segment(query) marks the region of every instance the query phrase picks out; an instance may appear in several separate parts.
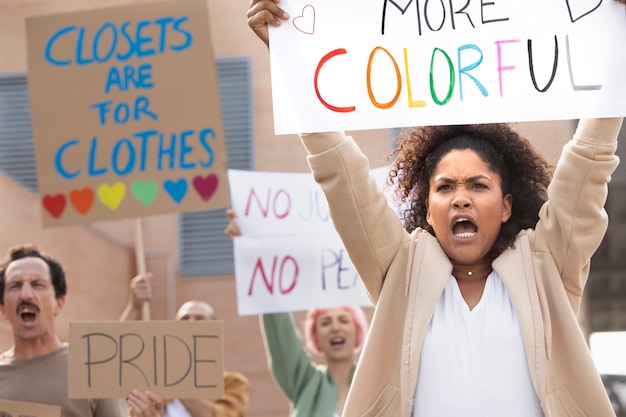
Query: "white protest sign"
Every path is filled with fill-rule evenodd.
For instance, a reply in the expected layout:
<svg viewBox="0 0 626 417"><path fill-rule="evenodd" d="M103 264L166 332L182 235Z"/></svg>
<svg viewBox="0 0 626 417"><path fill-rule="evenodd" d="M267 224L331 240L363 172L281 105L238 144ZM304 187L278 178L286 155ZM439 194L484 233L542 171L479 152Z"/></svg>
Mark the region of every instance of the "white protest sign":
<svg viewBox="0 0 626 417"><path fill-rule="evenodd" d="M321 131L387 128L423 125L571 119L582 117L610 117L626 115L626 84L622 81L626 66L626 7L613 0L529 0L525 1L495 0L491 1L465 0L438 1L414 0L366 2L355 0L335 2L315 0L284 0L279 4L291 16L279 28L270 27L270 49L275 133L280 134Z"/></svg>
<svg viewBox="0 0 626 417"><path fill-rule="evenodd" d="M237 201L230 201L238 216L237 221L244 237L256 237L260 236L310 233L321 232L332 233L334 229L328 213L328 205L322 191L313 179L311 173L284 173L228 170L229 189L238 194Z"/></svg>
<svg viewBox="0 0 626 417"><path fill-rule="evenodd" d="M287 236L253 238L243 237L235 239L235 270L239 315L245 315L304 310L315 307L320 308L347 305L371 305L366 295L358 275L338 237L323 238L312 234Z"/></svg>
<svg viewBox="0 0 626 417"><path fill-rule="evenodd" d="M357 273L330 220L326 198L310 174L228 170L232 207L237 215L237 222L243 234L234 240L235 272L239 315L246 315L303 310L315 307L331 307L350 304L371 305ZM386 170L378 168L372 172L382 186Z"/></svg>

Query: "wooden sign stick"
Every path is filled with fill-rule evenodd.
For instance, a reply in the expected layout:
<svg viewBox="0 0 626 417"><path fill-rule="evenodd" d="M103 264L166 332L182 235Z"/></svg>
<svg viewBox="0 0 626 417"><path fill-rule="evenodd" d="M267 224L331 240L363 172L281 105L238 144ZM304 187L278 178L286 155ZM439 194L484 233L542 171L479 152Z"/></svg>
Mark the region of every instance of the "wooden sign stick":
<svg viewBox="0 0 626 417"><path fill-rule="evenodd" d="M135 246L136 262L139 274L145 274L146 272L145 252L143 239L142 224L141 218L136 218L135 225ZM142 321L150 321L150 305L149 301L144 301L142 305Z"/></svg>

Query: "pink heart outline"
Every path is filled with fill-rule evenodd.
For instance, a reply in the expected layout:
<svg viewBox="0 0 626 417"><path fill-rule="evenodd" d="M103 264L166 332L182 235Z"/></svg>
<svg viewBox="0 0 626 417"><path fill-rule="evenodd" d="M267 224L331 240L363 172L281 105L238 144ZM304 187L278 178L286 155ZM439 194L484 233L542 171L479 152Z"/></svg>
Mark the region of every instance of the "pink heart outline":
<svg viewBox="0 0 626 417"><path fill-rule="evenodd" d="M293 19L293 24L296 29L306 34L313 35L315 26L315 10L313 6L309 5L305 5L302 10L302 15L298 16Z"/></svg>
<svg viewBox="0 0 626 417"><path fill-rule="evenodd" d="M218 179L217 175L213 174L209 174L206 178L199 175L194 177L192 182L195 189L200 196L204 201L208 201L218 188Z"/></svg>

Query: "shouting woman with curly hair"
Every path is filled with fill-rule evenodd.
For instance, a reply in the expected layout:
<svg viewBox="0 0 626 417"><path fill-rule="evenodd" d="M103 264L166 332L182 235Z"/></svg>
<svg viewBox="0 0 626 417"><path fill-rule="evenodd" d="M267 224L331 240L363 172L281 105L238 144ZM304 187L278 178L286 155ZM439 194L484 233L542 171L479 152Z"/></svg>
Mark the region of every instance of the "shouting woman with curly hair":
<svg viewBox="0 0 626 417"><path fill-rule="evenodd" d="M540 155L507 124L419 127L402 132L388 182L395 187L406 210L401 221L369 173L369 162L352 138L341 132L301 134L313 175L325 193L333 222L376 308L344 409L343 416L444 417L554 417L615 416L614 411L594 364L577 318L592 255L604 236L608 222L604 208L608 182L619 161L615 154L622 118L581 120L572 140L565 145L554 172ZM247 23L269 47L267 27L287 18L276 0L252 0Z"/></svg>

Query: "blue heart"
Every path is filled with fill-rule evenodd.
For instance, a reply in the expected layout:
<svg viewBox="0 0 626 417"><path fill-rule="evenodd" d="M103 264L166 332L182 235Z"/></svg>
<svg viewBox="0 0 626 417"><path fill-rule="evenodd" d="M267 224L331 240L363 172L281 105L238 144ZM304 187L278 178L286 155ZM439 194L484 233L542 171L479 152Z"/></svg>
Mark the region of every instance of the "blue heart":
<svg viewBox="0 0 626 417"><path fill-rule="evenodd" d="M185 196L187 191L188 187L187 181L184 179L180 179L176 181L170 180L166 180L164 183L164 188L174 201L179 204Z"/></svg>

